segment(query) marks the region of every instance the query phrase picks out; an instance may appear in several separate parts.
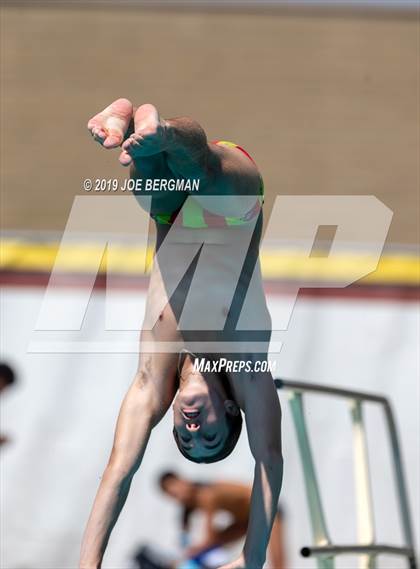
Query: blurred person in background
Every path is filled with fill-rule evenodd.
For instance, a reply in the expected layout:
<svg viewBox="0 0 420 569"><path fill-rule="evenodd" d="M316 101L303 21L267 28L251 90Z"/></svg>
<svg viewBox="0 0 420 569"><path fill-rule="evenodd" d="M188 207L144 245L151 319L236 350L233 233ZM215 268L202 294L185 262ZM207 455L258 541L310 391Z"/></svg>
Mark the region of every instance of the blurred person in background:
<svg viewBox="0 0 420 569"><path fill-rule="evenodd" d="M160 474L159 485L163 492L178 502L182 508L181 525L181 544L184 549L183 560L175 565L179 567L207 567L212 565L211 553L216 553L225 546L231 545L245 537L248 525L251 499L251 488L246 484L228 481L208 482L197 482L182 477L171 471ZM285 569L284 522L282 513L279 509L276 515L268 547L268 566L277 569ZM203 537L197 544L190 543L191 516L195 511L204 514L205 523ZM227 512L231 517L231 522L226 526L222 528L217 527L215 516L221 512ZM144 559L139 555L139 567L145 569Z"/></svg>
<svg viewBox="0 0 420 569"><path fill-rule="evenodd" d="M16 375L13 369L6 363L0 362L0 394L3 394L4 390L9 387L16 383ZM0 445L4 445L6 443L10 441L9 437L0 433Z"/></svg>

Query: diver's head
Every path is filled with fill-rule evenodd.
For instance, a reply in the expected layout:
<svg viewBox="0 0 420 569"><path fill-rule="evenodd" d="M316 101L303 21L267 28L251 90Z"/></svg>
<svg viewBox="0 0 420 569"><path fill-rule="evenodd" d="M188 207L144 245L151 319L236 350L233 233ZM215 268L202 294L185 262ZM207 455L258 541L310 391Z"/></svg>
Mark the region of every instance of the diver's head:
<svg viewBox="0 0 420 569"><path fill-rule="evenodd" d="M179 390L173 404L174 418L174 427L173 432L176 443L181 453L189 460L199 463L209 463L221 460L228 456L235 446L241 432L242 420L240 409L232 397L225 377L219 373L207 373L203 374L194 368L194 361L197 357L187 352L180 368Z"/></svg>

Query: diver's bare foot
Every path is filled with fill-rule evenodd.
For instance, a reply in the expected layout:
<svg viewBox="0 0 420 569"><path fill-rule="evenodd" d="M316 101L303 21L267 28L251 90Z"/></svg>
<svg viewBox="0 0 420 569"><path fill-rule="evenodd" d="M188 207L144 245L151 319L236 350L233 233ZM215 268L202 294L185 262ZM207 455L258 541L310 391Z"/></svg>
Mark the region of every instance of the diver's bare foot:
<svg viewBox="0 0 420 569"><path fill-rule="evenodd" d="M152 104L144 104L137 109L134 116L134 133L126 139L122 145L123 150L119 158L120 163L126 166L130 164L135 158L150 156L162 152L165 148L167 141L167 125L165 121L159 117L157 109Z"/></svg>
<svg viewBox="0 0 420 569"><path fill-rule="evenodd" d="M114 148L121 145L123 141L133 115L133 105L128 99L120 98L112 103L102 111L90 119L87 126L95 140L106 148Z"/></svg>

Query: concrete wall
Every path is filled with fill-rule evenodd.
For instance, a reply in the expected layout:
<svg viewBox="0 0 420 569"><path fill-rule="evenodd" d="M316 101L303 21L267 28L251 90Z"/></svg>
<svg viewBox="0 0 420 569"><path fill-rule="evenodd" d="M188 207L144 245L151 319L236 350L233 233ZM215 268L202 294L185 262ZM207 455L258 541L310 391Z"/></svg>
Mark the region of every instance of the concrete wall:
<svg viewBox="0 0 420 569"><path fill-rule="evenodd" d="M418 130L418 22L414 12L313 12L288 8L268 12L159 10L113 7L42 8L31 2L22 8L2 8L2 79L1 83L3 226L16 229L63 229L74 195L82 193L81 183L84 177L125 177L126 173L117 165L115 152L107 153L94 146L84 127L90 115L121 95L139 102L154 101L164 116L189 114L200 120L211 137L222 137L239 142L249 150L259 164L266 181L269 208L276 194L375 194L396 212L388 239L393 242L413 243L417 240Z"/></svg>

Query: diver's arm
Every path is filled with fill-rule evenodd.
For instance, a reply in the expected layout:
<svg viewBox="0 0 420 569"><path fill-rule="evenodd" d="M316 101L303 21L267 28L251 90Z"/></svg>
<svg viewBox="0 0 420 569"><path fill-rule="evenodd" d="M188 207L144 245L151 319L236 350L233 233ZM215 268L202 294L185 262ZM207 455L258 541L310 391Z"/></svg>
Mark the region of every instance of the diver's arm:
<svg viewBox="0 0 420 569"><path fill-rule="evenodd" d="M157 399L152 385L148 383L141 387L140 382L135 381L129 389L122 404L117 423L113 448L109 461L102 478L83 537L79 569L100 569L105 550L112 530L125 503L133 477L140 465L145 451L152 428L156 425L163 416L166 410L156 403Z"/></svg>
<svg viewBox="0 0 420 569"><path fill-rule="evenodd" d="M241 392L242 405L245 413L247 430L250 448L255 460L254 479L251 498L250 514L247 534L241 559L225 567L244 567L256 569L262 567L265 560L267 547L277 509L282 480L283 466L281 444L281 412L278 397L271 374L267 373L260 373L255 375L241 376L235 384L235 392L238 388ZM240 379L246 380L240 385Z"/></svg>

